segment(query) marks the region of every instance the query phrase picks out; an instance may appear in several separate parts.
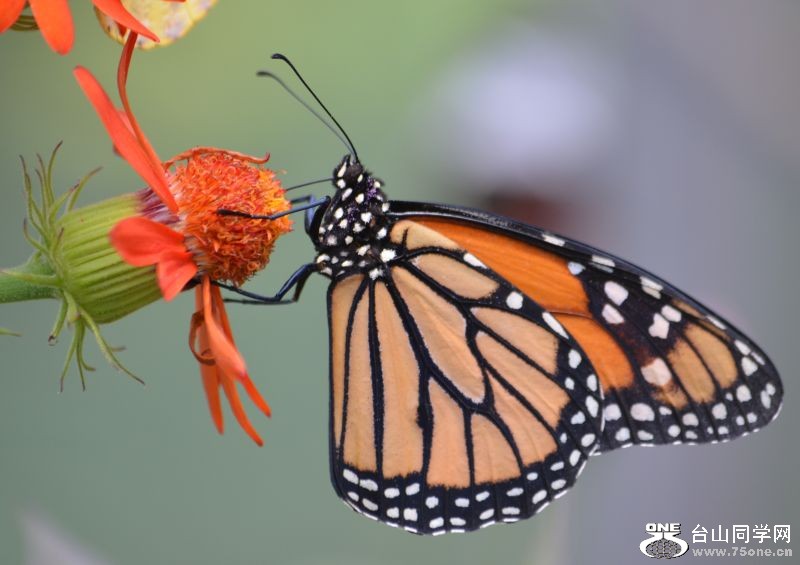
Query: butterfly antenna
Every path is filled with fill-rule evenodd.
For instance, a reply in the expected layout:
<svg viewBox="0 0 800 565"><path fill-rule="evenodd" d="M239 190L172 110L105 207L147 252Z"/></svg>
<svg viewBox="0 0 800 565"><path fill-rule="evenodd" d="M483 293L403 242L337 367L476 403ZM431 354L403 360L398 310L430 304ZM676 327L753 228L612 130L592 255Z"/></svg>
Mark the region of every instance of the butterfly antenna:
<svg viewBox="0 0 800 565"><path fill-rule="evenodd" d="M280 60L286 63L291 69L312 96L328 116L339 129L346 139L356 161L360 161L356 150L348 134L311 88L290 60L285 55L278 53L274 53L271 58Z"/></svg>
<svg viewBox="0 0 800 565"><path fill-rule="evenodd" d="M267 77L274 80L290 95L325 125L349 150L355 153L354 149L348 138L333 126L316 110L305 101L278 76L271 72L262 70L257 72L257 76Z"/></svg>

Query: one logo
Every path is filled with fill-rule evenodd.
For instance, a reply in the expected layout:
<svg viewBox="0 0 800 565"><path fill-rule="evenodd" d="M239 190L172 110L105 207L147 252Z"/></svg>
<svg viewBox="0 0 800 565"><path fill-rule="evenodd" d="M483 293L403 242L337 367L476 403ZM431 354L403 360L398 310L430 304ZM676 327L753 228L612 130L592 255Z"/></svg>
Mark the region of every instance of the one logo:
<svg viewBox="0 0 800 565"><path fill-rule="evenodd" d="M651 558L665 558L669 559L681 556L688 551L688 543L676 536L680 534L680 523L648 523L645 528L646 532L652 536L641 542L639 547L641 552Z"/></svg>

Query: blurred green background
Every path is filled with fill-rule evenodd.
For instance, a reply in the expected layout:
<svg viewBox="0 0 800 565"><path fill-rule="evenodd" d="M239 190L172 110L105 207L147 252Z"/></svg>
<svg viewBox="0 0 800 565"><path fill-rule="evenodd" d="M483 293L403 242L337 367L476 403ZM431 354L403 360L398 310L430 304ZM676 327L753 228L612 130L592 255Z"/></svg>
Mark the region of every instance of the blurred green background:
<svg viewBox="0 0 800 565"><path fill-rule="evenodd" d="M267 445L257 449L226 413L227 433L218 437L209 419L195 361L186 347L192 296L153 305L105 329L109 342L127 347L121 360L148 383L144 388L110 368L92 345L89 358L97 367L84 393L72 372L59 396L57 379L68 340L49 348L46 338L58 308L51 302L4 305L0 325L23 332L23 338L0 337L0 563L218 564L523 563L643 562L638 549L646 522L682 522L686 533L696 524L767 523L797 524L798 420L793 404L796 378L797 276L800 84L794 56L800 46L800 8L790 3L709 2L699 15L691 2L646 8L615 1L600 9L591 3L532 3L521 0L368 2L355 0L275 2L221 0L187 37L168 48L135 54L128 86L133 108L161 157L166 158L198 144L254 153L270 152L287 185L324 177L345 151L335 138L273 83L253 76L259 68L290 74L268 56L276 50L289 55L349 132L367 166L384 179L393 198L456 202L503 209L634 259L724 312L769 351L785 378L786 406L778 421L756 436L725 445L628 450L595 459L572 493L533 520L465 535L419 538L361 518L338 502L328 481L326 280L312 277L300 304L287 307L230 307L235 334L255 382L274 409L271 421L250 412ZM24 205L18 154L29 159L65 141L56 169L58 188L66 189L91 168L104 167L83 193L84 203L140 188L139 178L112 152L106 133L71 76L74 65L87 66L112 93L119 47L102 33L87 2L72 2L77 44L65 58L50 52L37 32L0 35L0 183L5 195L0 212L0 266L16 266L30 255L21 233ZM311 245L301 229L281 239L268 267L247 288L270 294L295 268L312 257ZM502 159L518 147L528 148L509 163ZM492 135L514 144L504 152ZM527 138L542 123L553 126Z"/></svg>

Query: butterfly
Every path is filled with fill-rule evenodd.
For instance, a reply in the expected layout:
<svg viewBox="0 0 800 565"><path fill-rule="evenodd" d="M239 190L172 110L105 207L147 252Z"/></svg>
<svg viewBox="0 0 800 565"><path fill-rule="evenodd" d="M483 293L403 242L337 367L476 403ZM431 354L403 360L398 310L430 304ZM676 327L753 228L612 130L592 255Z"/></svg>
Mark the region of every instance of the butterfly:
<svg viewBox="0 0 800 565"><path fill-rule="evenodd" d="M777 417L784 392L776 369L762 350L724 319L655 275L595 248L514 220L458 206L388 200L382 181L365 169L353 148L333 170L334 195L295 208L308 210L306 229L316 248L316 260L300 268L273 298L230 287L255 302L278 303L293 290L297 300L308 277L315 272L330 278L327 303L330 338L330 472L336 494L354 510L371 518L419 534L462 532L530 517L567 492L584 469L589 456L633 445L724 442L756 431ZM234 211L220 213L256 217Z"/></svg>

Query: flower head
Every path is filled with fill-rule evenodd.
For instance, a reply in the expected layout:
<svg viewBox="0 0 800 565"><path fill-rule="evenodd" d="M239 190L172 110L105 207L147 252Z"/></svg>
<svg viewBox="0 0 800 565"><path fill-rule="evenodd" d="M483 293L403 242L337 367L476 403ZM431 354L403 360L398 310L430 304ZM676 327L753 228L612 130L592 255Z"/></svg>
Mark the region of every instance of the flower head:
<svg viewBox="0 0 800 565"><path fill-rule="evenodd" d="M10 29L23 30L40 30L44 39L53 51L63 55L71 50L74 40L74 26L67 0L3 0L0 4L0 34ZM159 43L159 37L147 27L125 7L122 0L92 0L98 17L108 27L112 27L121 38L130 30L146 38L153 44ZM162 19L154 19L153 23L169 32L167 21L159 8L163 4L183 3L184 0L144 0L136 3L137 10L146 14L144 7L158 15L162 15ZM26 6L30 7L31 15L23 13Z"/></svg>
<svg viewBox="0 0 800 565"><path fill-rule="evenodd" d="M291 208L277 179L264 165L267 159L209 147L197 147L162 163L132 114L125 87L130 61L138 36L131 31L123 49L117 76L122 109L117 109L94 77L84 68L75 68L76 78L110 134L114 146L145 181L147 188L80 208L73 208L83 182L75 189L57 198L52 188L53 159L48 165L40 158L38 174L42 187L40 198L34 198L29 175L25 172L29 221L40 237L24 232L36 252L24 266L0 273L0 302L50 298L61 299L62 308L51 336L57 337L67 322L75 330L61 382L72 359L76 360L82 380L89 367L83 357L84 336L91 333L114 366L125 370L100 334L99 324L112 322L160 298L170 300L185 289L195 288L196 310L190 321L189 346L198 361L213 420L220 433L223 429L219 390L223 391L238 422L258 445L262 440L248 420L236 387L240 383L251 400L266 416L271 411L249 378L245 362L236 347L218 284L231 283L238 286L266 265L277 237L291 229L291 221L284 215L273 220L240 218L218 214L219 208L230 208L267 217Z"/></svg>
<svg viewBox="0 0 800 565"><path fill-rule="evenodd" d="M130 33L124 47L118 70L118 87L123 109L117 109L92 74L82 67L75 68L75 76L108 131L116 149L148 184L148 188L140 192L138 213L117 222L110 231L110 241L124 261L136 267L155 267L157 281L163 297L168 301L189 286L195 286L197 308L190 325L190 345L200 365L204 386L215 425L222 433L222 418L218 388L223 390L239 423L256 443L261 444L261 439L247 418L237 393L236 382L241 383L250 398L262 412L269 416L269 408L249 378L245 363L235 344L219 288L212 283L222 280L240 284L266 265L275 240L291 229L291 221L285 216L272 221L244 219L219 215L216 211L226 207L263 216L287 210L290 206L274 174L261 166L268 160L214 148L196 148L181 154L166 162L160 161L131 110L126 91L127 75L137 35Z"/></svg>

